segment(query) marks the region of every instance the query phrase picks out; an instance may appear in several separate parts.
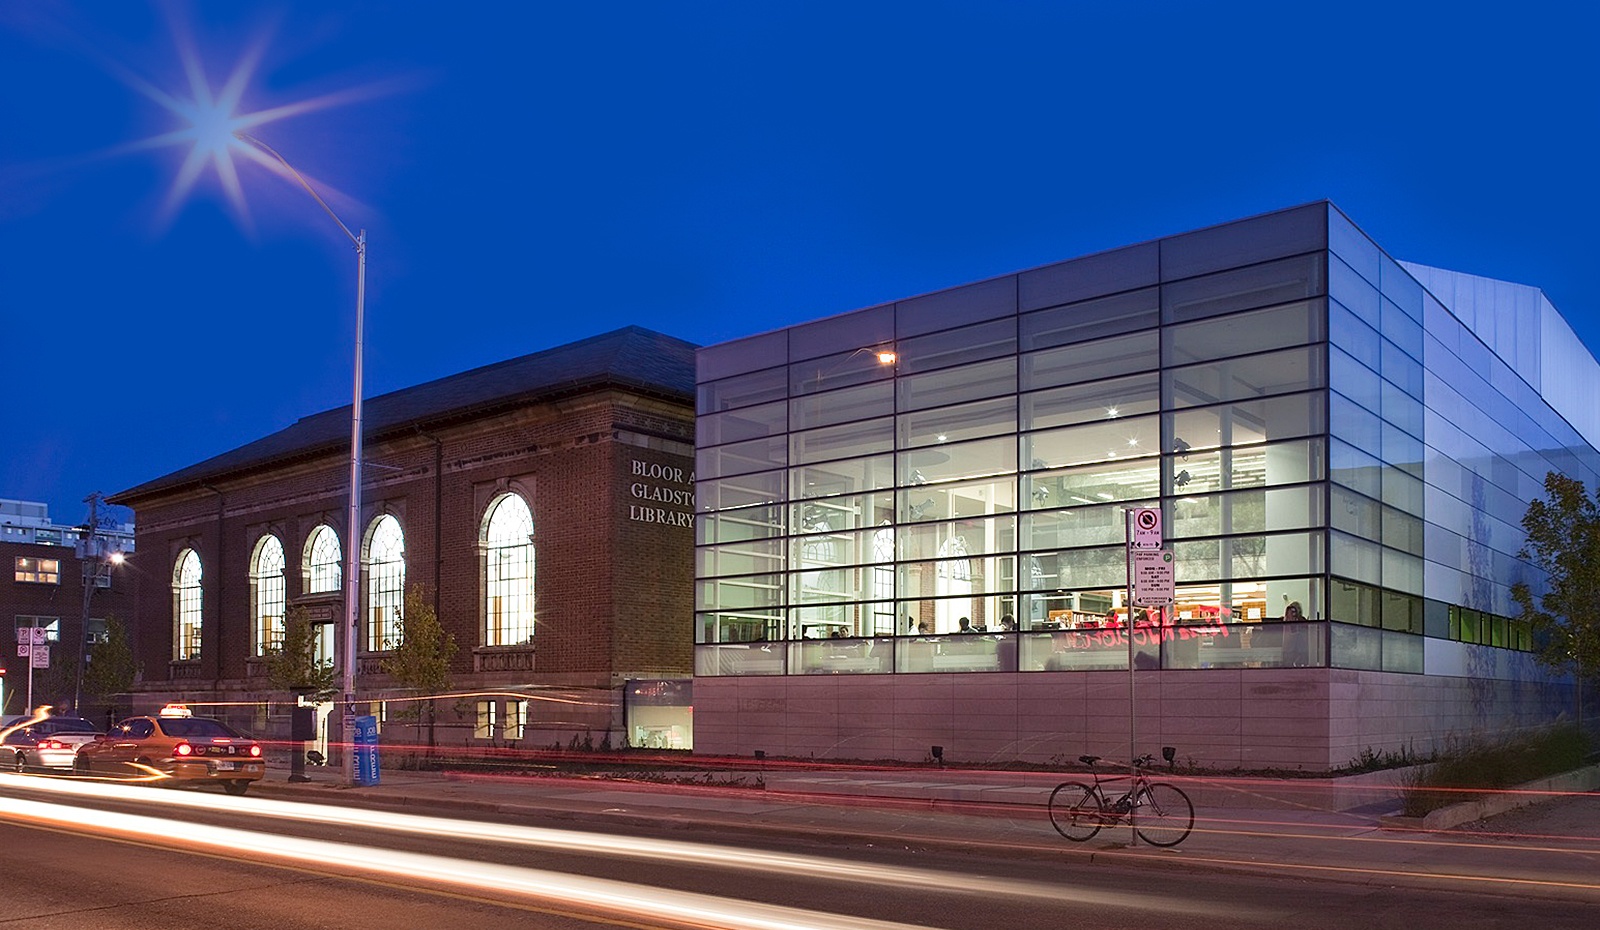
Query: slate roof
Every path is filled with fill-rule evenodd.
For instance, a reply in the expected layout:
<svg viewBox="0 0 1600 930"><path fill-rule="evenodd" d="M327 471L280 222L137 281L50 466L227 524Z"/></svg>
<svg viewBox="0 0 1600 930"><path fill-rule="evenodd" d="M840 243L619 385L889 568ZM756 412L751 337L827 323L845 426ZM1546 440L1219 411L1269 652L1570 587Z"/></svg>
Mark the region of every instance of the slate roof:
<svg viewBox="0 0 1600 930"><path fill-rule="evenodd" d="M376 443L393 434L494 413L499 410L607 387L617 387L693 406L695 394L695 344L636 326L629 327L363 400L363 441ZM233 450L115 494L107 501L126 506L153 495L211 481L226 475L349 449L352 407L347 405L302 418L294 425Z"/></svg>

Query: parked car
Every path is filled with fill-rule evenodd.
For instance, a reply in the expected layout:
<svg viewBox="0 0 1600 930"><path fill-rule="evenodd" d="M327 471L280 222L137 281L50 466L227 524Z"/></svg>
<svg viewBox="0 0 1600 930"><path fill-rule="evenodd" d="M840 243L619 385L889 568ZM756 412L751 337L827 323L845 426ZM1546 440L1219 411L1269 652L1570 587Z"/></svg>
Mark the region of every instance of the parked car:
<svg viewBox="0 0 1600 930"><path fill-rule="evenodd" d="M101 733L101 729L89 720L68 716L50 716L30 723L28 718L21 718L1 729L7 730L0 744L0 764L8 764L20 773L35 769L69 771L73 769L76 751L79 746L93 741Z"/></svg>
<svg viewBox="0 0 1600 930"><path fill-rule="evenodd" d="M77 749L75 770L78 774L150 779L160 783L183 785L218 783L230 794L241 795L266 772L261 744L218 720L170 710L159 715L128 717Z"/></svg>

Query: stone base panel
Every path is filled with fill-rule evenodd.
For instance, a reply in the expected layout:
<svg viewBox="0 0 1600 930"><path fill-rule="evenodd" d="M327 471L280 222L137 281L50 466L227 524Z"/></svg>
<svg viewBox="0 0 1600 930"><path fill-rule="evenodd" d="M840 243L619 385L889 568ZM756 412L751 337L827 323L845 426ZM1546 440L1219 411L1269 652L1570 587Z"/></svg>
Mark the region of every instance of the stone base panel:
<svg viewBox="0 0 1600 930"><path fill-rule="evenodd" d="M861 677L825 676L698 678L695 683L695 749L697 754L829 759L927 762L938 745L945 763L979 765L1013 762L1068 764L1084 753L1119 759L1129 754L1129 677L1126 672L1034 673L935 674ZM1572 712L1572 687L1543 681L1499 681L1329 669L1250 669L1146 672L1134 675L1134 749L1141 754L1174 745L1180 762L1215 770L1291 770L1325 772L1347 767L1366 754L1425 755L1454 738L1542 725Z"/></svg>

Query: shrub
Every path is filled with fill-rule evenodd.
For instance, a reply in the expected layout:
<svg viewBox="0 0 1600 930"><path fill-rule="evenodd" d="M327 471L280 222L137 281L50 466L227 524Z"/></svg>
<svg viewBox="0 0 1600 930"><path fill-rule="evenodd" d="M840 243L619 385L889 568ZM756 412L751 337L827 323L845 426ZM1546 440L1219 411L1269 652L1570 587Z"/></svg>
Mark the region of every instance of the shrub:
<svg viewBox="0 0 1600 930"><path fill-rule="evenodd" d="M1581 766L1588 750L1586 739L1575 725L1558 725L1515 736L1502 742L1491 742L1480 738L1452 740L1436 754L1433 761L1406 774L1402 780L1403 814L1419 817L1451 804L1479 799L1492 791L1507 789L1526 782L1575 769Z"/></svg>

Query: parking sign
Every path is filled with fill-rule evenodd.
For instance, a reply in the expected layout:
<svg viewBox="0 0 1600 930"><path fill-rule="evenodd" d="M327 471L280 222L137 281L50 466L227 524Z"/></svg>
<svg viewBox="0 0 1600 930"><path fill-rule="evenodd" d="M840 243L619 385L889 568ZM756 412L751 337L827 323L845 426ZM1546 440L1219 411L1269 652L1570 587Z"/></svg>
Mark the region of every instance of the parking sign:
<svg viewBox="0 0 1600 930"><path fill-rule="evenodd" d="M1133 528L1129 546L1135 550L1160 550L1162 546L1162 526L1161 511L1157 508L1136 508L1133 512L1132 522Z"/></svg>

